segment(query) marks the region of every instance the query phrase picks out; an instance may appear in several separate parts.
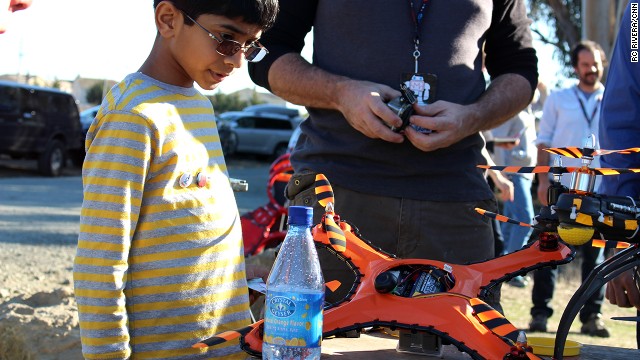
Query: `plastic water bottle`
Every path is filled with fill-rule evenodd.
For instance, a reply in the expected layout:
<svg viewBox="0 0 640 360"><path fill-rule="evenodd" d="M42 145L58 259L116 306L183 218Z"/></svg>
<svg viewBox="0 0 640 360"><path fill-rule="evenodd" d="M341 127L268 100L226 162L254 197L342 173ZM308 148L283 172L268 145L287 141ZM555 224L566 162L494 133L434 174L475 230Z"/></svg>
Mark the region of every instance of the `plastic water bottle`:
<svg viewBox="0 0 640 360"><path fill-rule="evenodd" d="M312 207L290 206L289 211L288 230L268 278L267 285L262 355L264 359L284 360L313 359L320 359L323 322L324 282L316 250L310 230L313 217Z"/></svg>

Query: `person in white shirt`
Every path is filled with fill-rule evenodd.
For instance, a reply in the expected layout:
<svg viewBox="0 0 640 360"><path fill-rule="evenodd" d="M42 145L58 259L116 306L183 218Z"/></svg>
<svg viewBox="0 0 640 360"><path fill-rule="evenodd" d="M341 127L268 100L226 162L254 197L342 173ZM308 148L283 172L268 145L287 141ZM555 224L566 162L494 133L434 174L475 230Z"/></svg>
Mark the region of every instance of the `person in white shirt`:
<svg viewBox="0 0 640 360"><path fill-rule="evenodd" d="M571 54L571 62L578 79L577 85L553 92L547 98L544 105L537 136L538 157L537 164L541 166L553 165L551 155L542 149L553 147L565 147L569 146L584 147L586 139L594 135L593 148L598 148L598 134L600 105L604 91L604 85L600 82L606 57L600 45L592 41L582 41L573 48ZM557 274L557 269L544 268L534 272L534 284L532 292L533 306L531 310L532 319L529 325L530 331L547 331L546 326L547 320L553 313L550 303L554 291ZM589 299L580 311L581 333L601 337L609 337L609 333L602 320L600 311L604 296L604 288ZM582 279L584 280L595 266L604 260L603 248L593 248L590 242L576 248L582 257ZM547 190L550 185L551 174L538 174L539 183L537 191L538 199L542 205L547 205ZM581 166L581 159L562 158L562 166ZM563 174L561 182L565 187L570 185L571 174ZM590 165L594 167L600 166L597 156ZM600 180L594 185L598 188Z"/></svg>

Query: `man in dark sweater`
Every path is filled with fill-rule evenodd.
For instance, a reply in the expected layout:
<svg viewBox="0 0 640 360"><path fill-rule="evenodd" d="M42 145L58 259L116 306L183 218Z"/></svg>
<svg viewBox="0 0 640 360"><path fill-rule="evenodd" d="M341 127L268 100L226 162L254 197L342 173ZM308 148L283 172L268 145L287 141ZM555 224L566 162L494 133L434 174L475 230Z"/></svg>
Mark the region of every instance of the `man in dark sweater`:
<svg viewBox="0 0 640 360"><path fill-rule="evenodd" d="M287 195L297 204L316 203L307 174L324 173L332 184L336 198L336 213L357 226L365 239L402 258L426 258L458 263L484 260L494 256L491 222L475 213L474 207L496 210L495 198L477 165L484 162L481 153L484 143L478 132L499 125L528 105L537 83L537 59L533 47L524 0L421 0L389 1L383 0L317 1L281 0L281 11L275 26L260 39L271 52L263 61L249 66L250 75L255 82L290 102L306 106L311 117L301 125L303 132L291 156L298 182L290 182ZM402 132L393 132L389 126L401 126L401 119L384 104L399 96L399 84L407 84L424 105L416 105L410 125ZM313 65L300 56L305 36L313 28ZM321 257L326 282L339 277L342 269L334 269ZM482 52L486 52L486 68L493 79L486 90L482 70ZM420 132L420 128L431 129L431 133Z"/></svg>

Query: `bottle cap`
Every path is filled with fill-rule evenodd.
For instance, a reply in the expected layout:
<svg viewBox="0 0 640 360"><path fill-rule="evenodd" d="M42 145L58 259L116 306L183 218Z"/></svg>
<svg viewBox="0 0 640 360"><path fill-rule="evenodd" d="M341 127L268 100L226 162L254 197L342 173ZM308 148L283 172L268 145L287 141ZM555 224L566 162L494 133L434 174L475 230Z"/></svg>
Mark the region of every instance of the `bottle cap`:
<svg viewBox="0 0 640 360"><path fill-rule="evenodd" d="M309 227L313 224L313 207L295 206L289 206L289 213L288 224L299 225L305 225Z"/></svg>

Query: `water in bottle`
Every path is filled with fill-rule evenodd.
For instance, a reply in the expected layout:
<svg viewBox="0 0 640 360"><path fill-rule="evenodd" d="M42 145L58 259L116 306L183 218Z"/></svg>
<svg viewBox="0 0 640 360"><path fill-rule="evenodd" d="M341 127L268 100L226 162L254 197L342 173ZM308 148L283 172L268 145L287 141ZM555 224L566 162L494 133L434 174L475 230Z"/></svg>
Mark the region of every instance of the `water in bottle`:
<svg viewBox="0 0 640 360"><path fill-rule="evenodd" d="M320 359L321 350L324 292L324 282L316 250L310 230L314 211L311 207L291 206L289 210L288 230L270 274L267 283L263 344L263 359L285 360L312 359Z"/></svg>

